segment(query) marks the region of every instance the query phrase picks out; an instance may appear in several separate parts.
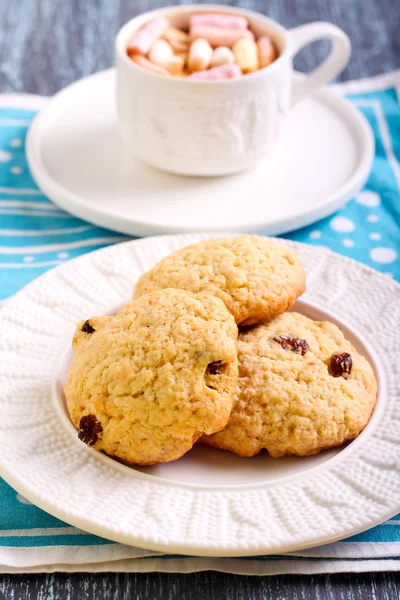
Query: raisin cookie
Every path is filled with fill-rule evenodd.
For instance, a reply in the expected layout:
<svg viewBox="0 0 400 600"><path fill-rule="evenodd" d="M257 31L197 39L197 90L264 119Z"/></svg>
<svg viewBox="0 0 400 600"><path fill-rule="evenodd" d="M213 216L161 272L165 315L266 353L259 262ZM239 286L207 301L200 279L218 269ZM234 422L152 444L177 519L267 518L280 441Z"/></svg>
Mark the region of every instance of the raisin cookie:
<svg viewBox="0 0 400 600"><path fill-rule="evenodd" d="M231 416L225 430L210 436L204 436L201 441L214 447L231 451L243 457L251 457L265 448L273 458L291 455L307 456L341 444L358 436L368 422L376 402L377 384L371 366L344 337L339 328L330 322L316 322L300 314L289 312L270 322L242 331L239 335L238 349L239 357L239 373L236 399Z"/></svg>
<svg viewBox="0 0 400 600"><path fill-rule="evenodd" d="M270 320L289 309L305 288L305 272L298 258L286 245L255 235L243 235L235 237L208 240L184 248L173 253L165 258L148 272L142 275L136 285L133 297L137 298L144 293L163 288L179 288L194 292L208 292L222 299L235 318L237 324L250 325Z"/></svg>
<svg viewBox="0 0 400 600"><path fill-rule="evenodd" d="M70 367L65 387L65 395L70 416L81 440L91 446L127 463L147 465L174 460L186 453L203 433L210 434L223 428L227 423L232 407L237 377L237 329L234 319L221 300L208 294L192 294L183 290L167 289L146 294L124 305L116 316L96 317L78 324L73 340L74 357Z"/></svg>

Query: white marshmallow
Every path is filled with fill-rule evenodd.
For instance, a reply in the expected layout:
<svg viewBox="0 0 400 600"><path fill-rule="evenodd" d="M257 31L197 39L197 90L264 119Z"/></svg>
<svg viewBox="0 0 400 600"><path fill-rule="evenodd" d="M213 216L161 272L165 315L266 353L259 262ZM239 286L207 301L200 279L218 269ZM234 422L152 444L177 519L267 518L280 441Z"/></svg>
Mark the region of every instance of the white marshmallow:
<svg viewBox="0 0 400 600"><path fill-rule="evenodd" d="M212 48L208 41L202 38L199 38L192 42L190 47L188 59L188 66L190 72L194 72L201 71L207 69L210 64L213 52Z"/></svg>
<svg viewBox="0 0 400 600"><path fill-rule="evenodd" d="M151 48L148 56L151 62L158 66L168 70L171 74L177 74L181 72L183 68L183 61L182 57L175 56L171 47L167 41L160 39L155 42Z"/></svg>
<svg viewBox="0 0 400 600"><path fill-rule="evenodd" d="M227 64L232 64L236 61L233 53L228 47L222 46L218 46L213 52L211 60L211 67L215 67Z"/></svg>

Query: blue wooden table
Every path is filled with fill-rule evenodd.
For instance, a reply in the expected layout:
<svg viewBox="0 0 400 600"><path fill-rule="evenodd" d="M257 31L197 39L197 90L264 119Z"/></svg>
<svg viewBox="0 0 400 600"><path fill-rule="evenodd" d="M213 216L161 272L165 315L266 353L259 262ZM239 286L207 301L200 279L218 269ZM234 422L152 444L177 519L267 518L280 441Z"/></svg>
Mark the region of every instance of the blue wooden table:
<svg viewBox="0 0 400 600"><path fill-rule="evenodd" d="M0 92L25 92L50 95L75 80L111 66L113 62L113 40L118 28L135 14L173 3L167 0L0 0ZM396 574L345 574L312 577L294 576L259 578L243 577L210 572L188 575L162 574L90 574L20 575L0 576L0 599L106 599L146 599L213 600L218 598L252 600L321 600L325 598L347 600L371 599L394 600L400 597L400 576ZM334 22L346 31L352 40L353 54L347 69L341 76L341 80L356 79L386 72L400 67L400 0L239 0L239 2L220 1L221 5L237 5L262 12L290 27L314 20L324 20ZM327 45L322 42L305 49L296 60L295 67L301 70L311 69L327 52Z"/></svg>

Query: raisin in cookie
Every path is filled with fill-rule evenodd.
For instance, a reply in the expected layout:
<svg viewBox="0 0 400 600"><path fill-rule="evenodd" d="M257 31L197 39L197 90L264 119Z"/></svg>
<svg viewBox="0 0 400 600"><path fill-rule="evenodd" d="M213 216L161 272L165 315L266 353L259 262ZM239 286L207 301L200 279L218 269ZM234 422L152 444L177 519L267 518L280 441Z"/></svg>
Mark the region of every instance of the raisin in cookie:
<svg viewBox="0 0 400 600"><path fill-rule="evenodd" d="M153 292L126 303L115 317L94 317L78 325L73 341L74 355L65 386L65 394L69 413L82 441L95 448L128 463L147 465L174 460L186 453L203 433L210 434L223 428L227 423L231 410L236 387L237 371L237 329L234 319L221 300L208 294L192 294L185 291L172 289Z"/></svg>
<svg viewBox="0 0 400 600"><path fill-rule="evenodd" d="M300 261L292 251L282 243L278 243L256 235L243 235L235 237L207 240L179 250L166 257L149 271L141 276L134 290L135 299L148 291L165 288L179 288L194 292L208 292L222 299L235 318L237 324L249 325L267 321L289 309L305 288L305 273Z"/></svg>
<svg viewBox="0 0 400 600"><path fill-rule="evenodd" d="M239 334L238 350L239 356L239 373L236 399L231 416L225 430L210 436L204 436L201 441L209 445L234 452L243 457L253 456L265 448L271 456L297 455L302 456L315 454L322 450L339 445L356 437L367 424L376 402L377 384L371 366L344 337L339 328L332 323L314 321L300 314L292 312L280 316L271 322L243 331Z"/></svg>

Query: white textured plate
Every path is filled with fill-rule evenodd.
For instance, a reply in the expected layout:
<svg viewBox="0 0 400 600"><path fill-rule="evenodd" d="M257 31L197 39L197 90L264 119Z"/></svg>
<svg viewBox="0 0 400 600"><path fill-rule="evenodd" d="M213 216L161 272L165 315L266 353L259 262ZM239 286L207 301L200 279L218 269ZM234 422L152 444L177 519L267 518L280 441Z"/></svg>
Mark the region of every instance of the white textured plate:
<svg viewBox="0 0 400 600"><path fill-rule="evenodd" d="M357 192L366 181L373 158L374 144L370 127L360 112L348 102L326 88L299 104L290 112L285 132L274 153L253 169L233 176L208 178L184 177L161 172L124 153L116 122L115 107L115 71L109 70L84 79L68 87L51 99L30 127L27 142L27 157L32 174L40 187L56 204L77 216L101 226L136 236L199 231L254 231L271 234L278 234L304 226L330 214L339 208ZM293 85L300 79L294 76Z"/></svg>
<svg viewBox="0 0 400 600"><path fill-rule="evenodd" d="M80 257L50 271L32 283L10 300L0 312L0 445L0 475L25 497L50 513L79 528L120 542L168 552L216 556L280 553L330 542L366 529L396 514L400 508L400 408L399 404L400 376L399 332L400 328L400 285L360 264L321 249L288 241L304 262L308 277L308 289L297 308L314 318L332 318L374 366L379 382L379 399L371 421L359 438L345 447L307 458L270 459L264 453L252 459L244 459L208 448L198 447L177 462L139 470L124 466L82 444L67 417L63 403L62 384L69 359L69 343L77 320L113 310L130 296L134 280L163 256L178 248L208 236L199 234L144 239L114 246Z"/></svg>

